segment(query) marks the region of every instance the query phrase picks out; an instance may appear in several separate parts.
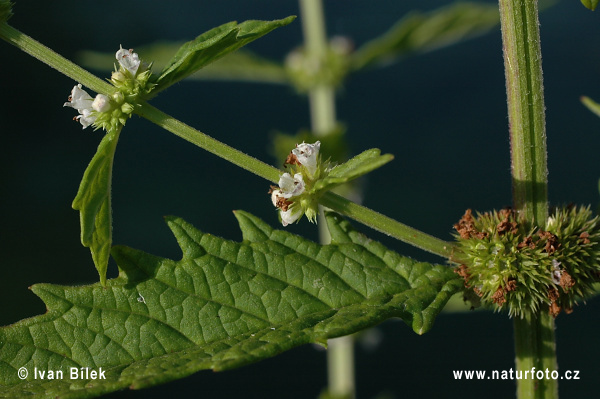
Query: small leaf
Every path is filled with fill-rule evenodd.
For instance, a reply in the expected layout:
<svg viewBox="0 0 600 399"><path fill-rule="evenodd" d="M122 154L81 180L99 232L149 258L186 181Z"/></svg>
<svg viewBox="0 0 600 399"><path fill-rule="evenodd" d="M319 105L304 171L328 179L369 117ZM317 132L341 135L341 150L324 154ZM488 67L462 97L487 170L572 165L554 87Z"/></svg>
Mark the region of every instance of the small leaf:
<svg viewBox="0 0 600 399"><path fill-rule="evenodd" d="M112 166L119 135L120 129L108 131L99 145L96 153L90 162L84 174L77 194L72 205L73 209L80 211L81 241L84 246L90 248L93 260L100 277L101 284L105 286L107 268L112 242L112 221L111 196Z"/></svg>
<svg viewBox="0 0 600 399"><path fill-rule="evenodd" d="M581 3L587 8L593 11L596 9L600 0L581 0Z"/></svg>
<svg viewBox="0 0 600 399"><path fill-rule="evenodd" d="M449 298L464 285L450 267L417 262L401 256L357 232L337 214L327 214L327 220L333 240L331 245L319 245L285 231L275 230L259 219L239 210L236 215L243 233L244 242L232 242L199 231L181 219L169 217L167 221L183 252L182 260L176 261L157 257L125 247L114 247L113 254L120 268L120 277L108 281L104 288L100 285L65 287L47 284L34 285L32 289L46 304L49 312L0 329L0 397L88 398L127 388L139 389L181 378L203 369L225 370L255 362L307 343L324 343L330 338L353 333L393 317L400 317L419 334L426 332ZM106 379L68 379L70 367L104 370ZM63 370L65 378L54 380L34 379L32 374L35 370ZM29 371L28 379L20 380L17 372L21 367Z"/></svg>
<svg viewBox="0 0 600 399"><path fill-rule="evenodd" d="M451 5L426 13L413 12L401 20L383 35L365 44L356 51L352 58L353 69L357 70L368 66L391 63L398 57L412 52L427 51L446 46L486 33L499 23L499 13L497 5L465 2Z"/></svg>
<svg viewBox="0 0 600 399"><path fill-rule="evenodd" d="M184 44L158 76L156 92L162 90L231 52L257 39L275 29L291 23L295 19L294 15L284 19L271 21L246 21L240 24L233 22L228 23L213 29Z"/></svg>
<svg viewBox="0 0 600 399"><path fill-rule="evenodd" d="M585 96L582 96L580 100L589 110L598 116L600 116L600 105L590 98Z"/></svg>
<svg viewBox="0 0 600 399"><path fill-rule="evenodd" d="M327 177L318 181L315 185L315 191L328 190L337 185L342 184L357 178L378 168L393 160L393 155L389 154L380 155L380 149L369 149L354 157L346 162L336 166L329 173Z"/></svg>

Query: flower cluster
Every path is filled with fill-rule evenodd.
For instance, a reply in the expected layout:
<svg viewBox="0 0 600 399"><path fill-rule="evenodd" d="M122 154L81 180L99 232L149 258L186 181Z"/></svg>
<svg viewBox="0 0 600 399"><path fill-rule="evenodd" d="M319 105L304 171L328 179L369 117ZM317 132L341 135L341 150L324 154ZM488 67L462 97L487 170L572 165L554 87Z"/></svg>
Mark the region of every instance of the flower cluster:
<svg viewBox="0 0 600 399"><path fill-rule="evenodd" d="M549 218L544 230L528 228L510 209L485 213L475 216L469 209L456 225L458 245L464 258L463 264L454 270L464 279L466 285L484 304L491 305L496 309L507 308L510 315L522 316L527 313L534 313L543 308L555 317L562 311L570 313L577 301L595 292L594 285L600 281L600 217L593 217L589 208L579 207L557 208Z"/></svg>
<svg viewBox="0 0 600 399"><path fill-rule="evenodd" d="M323 57L319 58L315 58L303 48L298 48L289 53L285 61L285 69L289 79L299 93L305 93L316 86L322 85L326 85L334 87L339 87L348 73L350 66L350 57L354 46L349 38L337 36L332 38Z"/></svg>
<svg viewBox="0 0 600 399"><path fill-rule="evenodd" d="M272 186L270 191L272 203L280 211L280 215L283 226L296 222L305 214L311 222L315 222L318 210L318 205L312 189L316 181L321 178L322 174L326 172L321 166L319 154L320 146L320 142L318 141L313 144L302 143L298 145L291 152L283 165L292 167L292 173L284 173L279 180L279 186Z"/></svg>
<svg viewBox="0 0 600 399"><path fill-rule="evenodd" d="M81 84L74 86L68 101L63 105L75 109L80 113L74 119L80 122L84 129L91 125L97 129L102 128L106 130L114 129L120 126L124 126L127 120L132 114L134 109L140 98L148 94L154 86L149 80L151 75L150 66L141 61L137 53L121 48L116 52L116 58L119 64L119 69L112 73L111 81L117 90L111 95L98 94L94 99L83 89Z"/></svg>

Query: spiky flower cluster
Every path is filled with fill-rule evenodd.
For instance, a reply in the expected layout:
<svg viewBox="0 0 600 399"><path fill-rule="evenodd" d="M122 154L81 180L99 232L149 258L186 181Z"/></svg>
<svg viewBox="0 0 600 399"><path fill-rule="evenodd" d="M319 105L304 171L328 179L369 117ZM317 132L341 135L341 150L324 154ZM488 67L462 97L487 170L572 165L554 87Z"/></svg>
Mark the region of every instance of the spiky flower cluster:
<svg viewBox="0 0 600 399"><path fill-rule="evenodd" d="M290 167L290 173L285 173L281 175L279 182L279 186L271 186L270 194L274 206L279 209L281 219L283 226L296 222L305 214L310 222L316 222L318 207L317 196L313 190L315 182L325 176L328 172L328 168L322 164L319 153L320 149L320 142L318 141L313 144L302 143L298 145L291 151L284 164L284 167Z"/></svg>
<svg viewBox="0 0 600 399"><path fill-rule="evenodd" d="M112 130L125 125L127 119L131 117L136 105L143 98L148 95L155 85L149 82L151 76L150 65L143 63L134 51L120 48L115 55L119 65L112 74L110 81L117 90L109 96L99 93L94 99L82 88L81 84L74 86L68 101L63 105L77 109L79 115L75 119L81 123L84 129L91 125L96 129Z"/></svg>
<svg viewBox="0 0 600 399"><path fill-rule="evenodd" d="M338 87L343 81L349 69L349 57L353 49L353 43L347 38L338 36L331 39L324 57L320 59L310 56L304 48L298 48L289 53L285 61L285 65L286 71L290 80L298 92L305 93L315 86L324 85L334 87Z"/></svg>
<svg viewBox="0 0 600 399"><path fill-rule="evenodd" d="M498 309L508 308L509 315L522 316L527 312L536 312L546 308L555 317L563 310L569 314L579 298L584 298L594 291L593 284L600 281L600 221L598 216L594 217L588 207L568 207L556 209L548 220L546 230L536 229L526 229L511 209L489 212L473 216L469 209L456 225L458 246L464 255L464 264L454 270L465 280L465 287L469 288L486 304L490 304Z"/></svg>

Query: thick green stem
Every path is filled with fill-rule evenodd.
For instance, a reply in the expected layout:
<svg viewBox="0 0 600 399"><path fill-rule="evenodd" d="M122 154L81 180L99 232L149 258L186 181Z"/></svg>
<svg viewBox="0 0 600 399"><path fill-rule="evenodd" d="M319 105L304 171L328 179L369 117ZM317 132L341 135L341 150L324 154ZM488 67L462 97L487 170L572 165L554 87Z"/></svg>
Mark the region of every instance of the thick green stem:
<svg viewBox="0 0 600 399"><path fill-rule="evenodd" d="M558 398L558 386L557 381L549 377L551 372L557 369L554 326L554 318L547 312L541 312L536 315L529 313L522 318L515 318L514 323L515 336L516 366L517 372L522 372L521 379L517 379L517 399L551 399ZM529 375L524 375L527 370Z"/></svg>
<svg viewBox="0 0 600 399"><path fill-rule="evenodd" d="M500 8L506 79L511 148L513 192L513 206L526 223L544 229L548 215L547 194L547 158L545 124L545 115L541 61L541 54L537 0L499 0ZM517 371L522 373L533 368L551 372L557 369L553 317L549 315L547 309L541 309L538 313L525 315L524 319L516 319L514 323L516 362ZM544 379L525 378L517 379L517 398L522 399L551 399L558 398L558 381L544 378Z"/></svg>
<svg viewBox="0 0 600 399"><path fill-rule="evenodd" d="M545 114L537 0L500 0L500 9L504 55L510 132L513 190L513 205L525 221L535 226L544 227L548 215L547 194L547 159L545 125Z"/></svg>
<svg viewBox="0 0 600 399"><path fill-rule="evenodd" d="M0 37L6 41L62 73L98 93L111 94L115 91L115 88L107 82L99 78L30 37L5 23L0 23Z"/></svg>

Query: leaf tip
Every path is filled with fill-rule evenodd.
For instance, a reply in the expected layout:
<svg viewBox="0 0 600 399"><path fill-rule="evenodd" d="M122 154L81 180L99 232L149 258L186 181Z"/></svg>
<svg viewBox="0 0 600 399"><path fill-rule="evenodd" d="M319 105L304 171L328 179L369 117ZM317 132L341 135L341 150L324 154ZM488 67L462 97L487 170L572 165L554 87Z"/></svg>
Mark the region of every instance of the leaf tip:
<svg viewBox="0 0 600 399"><path fill-rule="evenodd" d="M244 240L252 242L259 242L268 240L273 230L268 224L255 216L243 210L234 210L234 215L238 221Z"/></svg>

